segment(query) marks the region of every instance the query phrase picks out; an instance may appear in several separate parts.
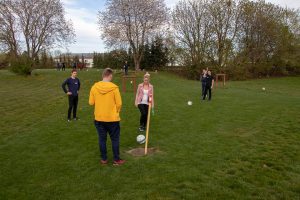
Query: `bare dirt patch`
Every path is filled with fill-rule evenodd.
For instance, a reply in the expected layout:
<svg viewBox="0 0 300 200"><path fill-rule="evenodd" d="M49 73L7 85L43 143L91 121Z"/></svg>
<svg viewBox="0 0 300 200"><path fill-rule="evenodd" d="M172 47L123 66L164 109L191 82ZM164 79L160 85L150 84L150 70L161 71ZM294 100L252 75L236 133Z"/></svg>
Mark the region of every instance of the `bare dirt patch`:
<svg viewBox="0 0 300 200"><path fill-rule="evenodd" d="M127 152L127 153L135 157L140 157L145 155L144 148L134 148L136 149L132 149L128 151ZM147 156L148 155L152 155L157 153L160 152L158 148L152 147L153 148L148 148Z"/></svg>

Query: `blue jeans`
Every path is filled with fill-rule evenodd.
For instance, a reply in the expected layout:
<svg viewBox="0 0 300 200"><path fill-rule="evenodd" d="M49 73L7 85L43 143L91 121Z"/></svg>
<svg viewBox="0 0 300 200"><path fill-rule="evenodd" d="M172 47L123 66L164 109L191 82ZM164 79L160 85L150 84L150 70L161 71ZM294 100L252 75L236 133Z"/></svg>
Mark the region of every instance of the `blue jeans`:
<svg viewBox="0 0 300 200"><path fill-rule="evenodd" d="M110 137L112 145L112 149L115 162L116 160L120 160L119 153L119 146L120 130L120 126L119 122L103 122L95 121L95 126L97 130L99 138L99 144L100 152L102 160L107 160L107 147L106 149L107 133L108 133Z"/></svg>

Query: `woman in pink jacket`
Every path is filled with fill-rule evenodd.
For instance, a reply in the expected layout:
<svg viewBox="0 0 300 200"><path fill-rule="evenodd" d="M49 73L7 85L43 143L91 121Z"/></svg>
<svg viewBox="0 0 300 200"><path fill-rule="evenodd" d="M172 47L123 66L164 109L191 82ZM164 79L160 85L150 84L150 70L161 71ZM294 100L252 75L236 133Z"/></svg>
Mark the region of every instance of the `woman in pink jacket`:
<svg viewBox="0 0 300 200"><path fill-rule="evenodd" d="M139 130L141 131L145 131L147 122L148 111L149 105L149 97L152 96L152 108L154 108L154 100L153 85L150 84L150 75L151 74L147 73L144 75L144 79L143 83L139 84L138 87L136 95L135 104L135 106L139 108L141 114L140 121L140 125Z"/></svg>

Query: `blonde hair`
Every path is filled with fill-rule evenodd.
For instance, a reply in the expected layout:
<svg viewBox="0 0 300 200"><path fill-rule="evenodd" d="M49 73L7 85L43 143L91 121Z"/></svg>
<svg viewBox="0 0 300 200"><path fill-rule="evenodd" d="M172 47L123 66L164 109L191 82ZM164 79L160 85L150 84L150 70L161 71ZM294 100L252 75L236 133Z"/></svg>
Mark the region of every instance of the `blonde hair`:
<svg viewBox="0 0 300 200"><path fill-rule="evenodd" d="M144 78L150 78L150 75L147 71L146 74L145 73Z"/></svg>

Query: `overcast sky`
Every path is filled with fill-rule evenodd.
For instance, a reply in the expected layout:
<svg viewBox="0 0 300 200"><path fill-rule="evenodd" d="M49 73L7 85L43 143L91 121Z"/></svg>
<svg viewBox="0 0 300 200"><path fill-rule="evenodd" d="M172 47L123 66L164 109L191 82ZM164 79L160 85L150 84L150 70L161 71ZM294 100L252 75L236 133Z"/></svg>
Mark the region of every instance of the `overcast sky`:
<svg viewBox="0 0 300 200"><path fill-rule="evenodd" d="M70 52L75 53L91 53L95 51L100 52L106 51L105 46L102 41L100 36L100 32L97 25L97 14L99 10L103 10L105 5L106 0L62 0L65 7L66 13L66 18L72 20L76 34L76 43L69 46L68 48ZM277 4L285 7L285 6L293 8L300 8L300 0L265 0L272 3ZM175 6L175 4L180 0L165 0L167 6L171 8ZM61 51L66 51L65 49Z"/></svg>

